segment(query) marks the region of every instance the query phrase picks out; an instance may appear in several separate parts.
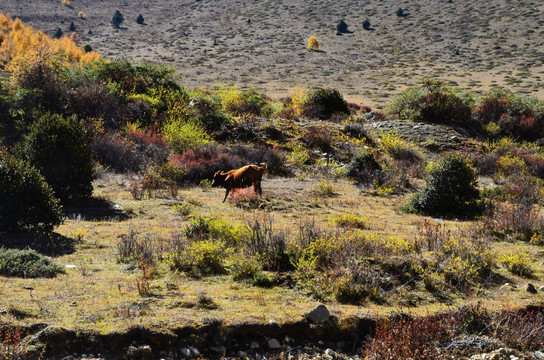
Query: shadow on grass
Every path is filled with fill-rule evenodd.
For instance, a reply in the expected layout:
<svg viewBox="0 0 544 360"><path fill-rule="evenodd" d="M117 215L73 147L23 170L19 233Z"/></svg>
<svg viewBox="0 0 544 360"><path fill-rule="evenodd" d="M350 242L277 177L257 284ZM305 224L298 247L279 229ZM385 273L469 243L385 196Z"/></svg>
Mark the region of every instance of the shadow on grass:
<svg viewBox="0 0 544 360"><path fill-rule="evenodd" d="M0 247L3 247L11 249L31 249L48 256L59 256L73 253L75 250L75 240L59 234L55 233L39 235L33 234L28 234L4 234L0 235Z"/></svg>
<svg viewBox="0 0 544 360"><path fill-rule="evenodd" d="M128 219L130 214L123 210L122 210L120 206L107 199L99 197L92 197L77 200L64 205L64 212L66 217L91 221L99 221L103 220L116 221L120 221Z"/></svg>

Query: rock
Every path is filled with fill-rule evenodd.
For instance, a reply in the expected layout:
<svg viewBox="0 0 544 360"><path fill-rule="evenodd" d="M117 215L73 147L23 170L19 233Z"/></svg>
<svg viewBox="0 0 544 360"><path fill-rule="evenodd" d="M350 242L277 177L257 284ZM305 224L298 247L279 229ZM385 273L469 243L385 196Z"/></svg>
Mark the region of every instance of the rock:
<svg viewBox="0 0 544 360"><path fill-rule="evenodd" d="M538 351L537 351L533 353L533 357L536 359L544 359L544 352Z"/></svg>
<svg viewBox="0 0 544 360"><path fill-rule="evenodd" d="M247 358L248 356L248 354L244 351L238 351L237 356L240 358Z"/></svg>
<svg viewBox="0 0 544 360"><path fill-rule="evenodd" d="M538 291L537 290L533 284L529 283L528 282L526 290L530 293L533 294L537 294Z"/></svg>
<svg viewBox="0 0 544 360"><path fill-rule="evenodd" d="M192 355L195 356L199 356L200 354L200 353L199 349L193 346L189 347L189 349Z"/></svg>
<svg viewBox="0 0 544 360"><path fill-rule="evenodd" d="M543 292L544 290L544 286L540 286L538 290L541 292Z"/></svg>
<svg viewBox="0 0 544 360"><path fill-rule="evenodd" d="M67 356L61 359L64 360L73 360L74 358L74 356L70 355L68 356Z"/></svg>
<svg viewBox="0 0 544 360"><path fill-rule="evenodd" d="M250 348L253 350L257 349L258 347L259 349L259 344L255 341L251 341L250 344Z"/></svg>
<svg viewBox="0 0 544 360"><path fill-rule="evenodd" d="M186 358L191 356L191 351L187 348L183 347L185 348L180 349L180 353L182 357Z"/></svg>
<svg viewBox="0 0 544 360"><path fill-rule="evenodd" d="M329 356L333 357L335 356L335 352L332 349L328 348L325 350L325 354Z"/></svg>
<svg viewBox="0 0 544 360"><path fill-rule="evenodd" d="M499 288L502 290L513 290L517 288L516 285L510 283L506 283Z"/></svg>
<svg viewBox="0 0 544 360"><path fill-rule="evenodd" d="M328 321L330 316L329 311L326 306L322 304L318 306L313 310L306 315L306 317L310 322L317 323L322 323Z"/></svg>
<svg viewBox="0 0 544 360"><path fill-rule="evenodd" d="M153 360L153 353L151 347L148 345L144 345L137 347L133 346L129 346L125 358L127 360Z"/></svg>
<svg viewBox="0 0 544 360"><path fill-rule="evenodd" d="M267 343L269 348L270 349L274 350L277 349L281 349L281 347L282 347L280 343L277 339L273 338L270 338Z"/></svg>
<svg viewBox="0 0 544 360"><path fill-rule="evenodd" d="M224 354L226 350L225 346L218 346L214 347L211 347L210 349L215 352L219 354Z"/></svg>

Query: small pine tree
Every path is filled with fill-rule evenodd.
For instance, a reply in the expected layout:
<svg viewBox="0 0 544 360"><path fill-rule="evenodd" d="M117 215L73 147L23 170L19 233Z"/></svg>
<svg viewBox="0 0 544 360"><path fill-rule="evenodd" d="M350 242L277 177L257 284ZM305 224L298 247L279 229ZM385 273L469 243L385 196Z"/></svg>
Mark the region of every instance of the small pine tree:
<svg viewBox="0 0 544 360"><path fill-rule="evenodd" d="M143 14L139 14L136 21L138 25L139 23L140 25L144 24L145 21L143 16L141 15Z"/></svg>
<svg viewBox="0 0 544 360"><path fill-rule="evenodd" d="M396 12L396 15L399 17L403 17L404 15L404 10L402 8L398 8Z"/></svg>
<svg viewBox="0 0 544 360"><path fill-rule="evenodd" d="M70 24L69 29L70 32L75 32L76 30L76 28L74 23L73 20Z"/></svg>
<svg viewBox="0 0 544 360"><path fill-rule="evenodd" d="M342 19L342 21L341 19L337 25L336 30L337 28L337 33L347 33L348 31L348 26L346 22Z"/></svg>
<svg viewBox="0 0 544 360"><path fill-rule="evenodd" d="M39 170L53 190L58 198L62 201L87 197L92 195L92 182L94 178L92 155L88 142L88 137L83 121L79 120L75 115L67 118L56 114L46 114L32 124L29 134L22 141L20 150L22 157Z"/></svg>
<svg viewBox="0 0 544 360"><path fill-rule="evenodd" d="M313 36L310 36L308 40L308 47L307 45L308 50L313 51L319 51L320 49L320 45L318 40L317 37Z"/></svg>
<svg viewBox="0 0 544 360"><path fill-rule="evenodd" d="M123 16L119 10L117 10L114 14L112 18L112 24L115 28L119 28L120 24L124 21L124 17Z"/></svg>
<svg viewBox="0 0 544 360"><path fill-rule="evenodd" d="M412 199L410 205L417 211L424 214L432 216L452 216L465 218L469 218L477 214L479 209L477 203L479 196L479 192L477 187L478 181L475 171L468 160L460 154L448 154L432 167L427 176L425 186Z"/></svg>
<svg viewBox="0 0 544 360"><path fill-rule="evenodd" d="M60 29L62 28L57 28L57 29L54 35L53 34L53 38L54 38L58 39L62 37L63 33L64 32Z"/></svg>
<svg viewBox="0 0 544 360"><path fill-rule="evenodd" d="M0 151L0 233L23 232L49 233L62 222L62 208L59 201L55 196L52 189L47 183L44 177L37 169L7 153Z"/></svg>
<svg viewBox="0 0 544 360"><path fill-rule="evenodd" d="M365 19L362 24L364 30L369 30L371 25L371 24L369 19Z"/></svg>
<svg viewBox="0 0 544 360"><path fill-rule="evenodd" d="M93 50L91 45L88 45L88 44L84 46L84 51L87 52L91 52Z"/></svg>

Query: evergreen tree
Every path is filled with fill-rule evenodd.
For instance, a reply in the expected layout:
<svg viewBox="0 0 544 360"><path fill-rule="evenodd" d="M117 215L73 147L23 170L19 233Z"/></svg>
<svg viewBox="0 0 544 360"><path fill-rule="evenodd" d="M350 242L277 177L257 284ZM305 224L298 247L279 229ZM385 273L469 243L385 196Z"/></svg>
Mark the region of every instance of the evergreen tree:
<svg viewBox="0 0 544 360"><path fill-rule="evenodd" d="M52 36L57 39L61 37L62 37L63 33L64 32L60 29L62 28L57 28L57 29L54 35Z"/></svg>
<svg viewBox="0 0 544 360"><path fill-rule="evenodd" d="M124 21L124 17L123 16L119 10L117 10L114 14L112 18L112 24L115 28L119 28L120 24Z"/></svg>

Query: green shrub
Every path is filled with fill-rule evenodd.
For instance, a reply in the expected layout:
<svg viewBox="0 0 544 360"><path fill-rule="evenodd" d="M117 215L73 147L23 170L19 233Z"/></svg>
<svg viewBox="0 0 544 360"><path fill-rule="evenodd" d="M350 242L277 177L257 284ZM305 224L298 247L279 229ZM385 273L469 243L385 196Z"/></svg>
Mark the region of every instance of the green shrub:
<svg viewBox="0 0 544 360"><path fill-rule="evenodd" d="M191 148L206 145L212 141L211 137L197 124L179 119L173 119L165 124L163 128L163 133L164 137L173 148L180 153Z"/></svg>
<svg viewBox="0 0 544 360"><path fill-rule="evenodd" d="M423 160L423 156L420 151L418 147L414 144L402 138L399 134L394 131L383 133L382 132L380 141L383 149L389 156L396 160L405 160L411 162L420 162Z"/></svg>
<svg viewBox="0 0 544 360"><path fill-rule="evenodd" d="M53 228L62 222L62 213L59 200L55 198L52 190L43 177L36 169L0 150L0 232L51 232Z"/></svg>
<svg viewBox="0 0 544 360"><path fill-rule="evenodd" d="M362 24L364 30L370 30L370 28L371 24L369 19L365 19Z"/></svg>
<svg viewBox="0 0 544 360"><path fill-rule="evenodd" d="M244 280L253 280L257 274L262 270L258 261L255 257L249 257L242 253L238 253L234 254L229 258L227 266L230 273L235 281Z"/></svg>
<svg viewBox="0 0 544 360"><path fill-rule="evenodd" d="M46 114L33 124L30 129L30 133L26 136L21 146L21 157L27 160L40 171L57 196L63 201L92 196L92 182L95 176L93 166L92 155L88 142L88 138L83 121L74 116L66 118L60 115L52 114Z"/></svg>
<svg viewBox="0 0 544 360"><path fill-rule="evenodd" d="M433 216L455 216L465 218L474 216L478 211L479 192L477 188L477 178L474 170L466 158L458 154L448 154L431 168L426 178L426 183L422 190L413 197L410 204L416 211Z"/></svg>
<svg viewBox="0 0 544 360"><path fill-rule="evenodd" d="M201 276L219 274L224 274L226 271L226 260L232 251L227 247L224 241L218 241L202 240L200 241L189 241L186 245L167 255L167 262L172 269L183 271L195 276Z"/></svg>
<svg viewBox="0 0 544 360"><path fill-rule="evenodd" d="M528 278L533 278L535 270L529 261L527 254L523 252L519 253L515 253L507 255L500 254L499 260L512 274Z"/></svg>
<svg viewBox="0 0 544 360"><path fill-rule="evenodd" d="M136 20L137 24L141 24L140 25L144 24L145 21L143 15L141 14L139 14Z"/></svg>
<svg viewBox="0 0 544 360"><path fill-rule="evenodd" d="M437 253L436 267L439 273L444 275L446 282L465 291L471 288L477 282L484 281L490 277L492 273L492 269L496 266L496 255L491 249L488 243L482 240L459 237L450 237L444 241Z"/></svg>
<svg viewBox="0 0 544 360"><path fill-rule="evenodd" d="M470 94L462 93L456 89L447 86L442 80L427 79L422 81L421 86L409 88L396 96L392 103L388 105L388 112L404 120L420 121L436 123L446 123L464 125L472 125L471 113L474 102Z"/></svg>
<svg viewBox="0 0 544 360"><path fill-rule="evenodd" d="M248 238L250 234L248 228L242 225L232 225L224 219L214 219L200 216L193 219L190 224L188 224L185 230L185 234L187 238L193 240L208 239L221 240L225 241L227 245L231 246L238 245Z"/></svg>
<svg viewBox="0 0 544 360"><path fill-rule="evenodd" d="M349 229L368 229L368 218L354 214L349 213L345 213L345 214L332 217L331 220L336 226Z"/></svg>
<svg viewBox="0 0 544 360"><path fill-rule="evenodd" d="M51 278L56 276L56 274L64 272L63 268L53 263L50 258L42 255L33 250L21 250L0 248L0 275L28 278L46 277Z"/></svg>
<svg viewBox="0 0 544 360"><path fill-rule="evenodd" d="M220 89L219 93L222 101L222 110L234 116L241 116L245 114L260 116L262 109L268 102L264 96L252 88L244 92L240 91L235 87Z"/></svg>
<svg viewBox="0 0 544 360"><path fill-rule="evenodd" d="M334 89L328 89L318 88L306 98L303 104L303 115L313 118L315 117L323 120L330 119L335 113L340 113L349 115L350 113L348 105L338 90Z"/></svg>
<svg viewBox="0 0 544 360"><path fill-rule="evenodd" d="M364 152L360 154L353 157L348 167L348 175L358 181L359 183L366 184L372 183L375 178L376 178L378 173L382 171L382 167L372 152Z"/></svg>

